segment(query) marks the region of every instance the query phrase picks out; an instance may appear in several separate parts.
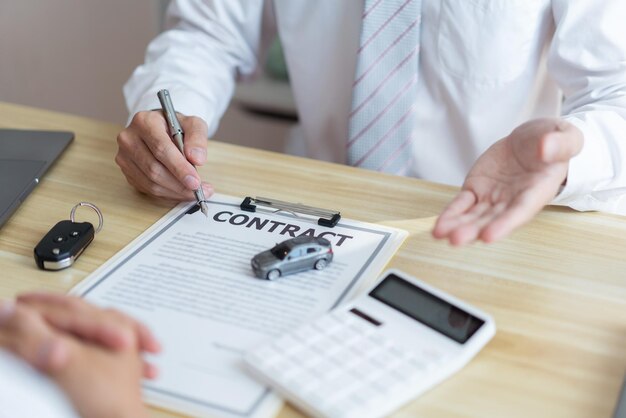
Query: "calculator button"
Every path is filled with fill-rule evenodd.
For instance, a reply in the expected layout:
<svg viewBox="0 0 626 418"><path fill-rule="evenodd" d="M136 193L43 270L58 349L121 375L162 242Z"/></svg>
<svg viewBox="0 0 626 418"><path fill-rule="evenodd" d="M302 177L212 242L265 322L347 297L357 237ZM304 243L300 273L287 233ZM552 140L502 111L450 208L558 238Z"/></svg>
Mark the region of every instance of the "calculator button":
<svg viewBox="0 0 626 418"><path fill-rule="evenodd" d="M288 350L292 347L296 348L301 347L303 343L302 340L297 339L293 334L287 334L277 340L276 344L280 344L280 346L284 347Z"/></svg>
<svg viewBox="0 0 626 418"><path fill-rule="evenodd" d="M358 379L364 379L369 380L374 378L378 376L383 370L379 367L374 365L370 362L365 360L356 365L351 371L351 375L352 374Z"/></svg>
<svg viewBox="0 0 626 418"><path fill-rule="evenodd" d="M343 327L342 323L333 318L325 316L321 319L316 321L311 324L315 329L322 333L326 335L331 334Z"/></svg>
<svg viewBox="0 0 626 418"><path fill-rule="evenodd" d="M335 343L329 337L324 339L318 340L311 344L310 343L310 348L315 352L317 356L321 356L324 357L332 354L340 350L341 346Z"/></svg>
<svg viewBox="0 0 626 418"><path fill-rule="evenodd" d="M352 350L348 348L343 348L335 353L331 359L333 363L345 369L350 369L356 365L361 360L359 356L356 356Z"/></svg>
<svg viewBox="0 0 626 418"><path fill-rule="evenodd" d="M319 360L319 354L314 350L310 347L306 346L301 346L299 347L293 347L293 350L291 350L289 356L294 360L296 364L306 365Z"/></svg>
<svg viewBox="0 0 626 418"><path fill-rule="evenodd" d="M344 311L345 312L338 313L336 317L337 321L344 325L350 325L357 322L357 319L352 315Z"/></svg>
<svg viewBox="0 0 626 418"><path fill-rule="evenodd" d="M321 334L323 335L328 334L328 329L320 324L319 323L318 321L311 323L309 326L314 334Z"/></svg>
<svg viewBox="0 0 626 418"><path fill-rule="evenodd" d="M353 329L363 336L369 336L375 332L376 328L376 327L364 321L360 321L349 325Z"/></svg>
<svg viewBox="0 0 626 418"><path fill-rule="evenodd" d="M359 339L352 342L349 347L356 353L366 358L378 355L376 354L383 349L381 347L372 343L367 339Z"/></svg>
<svg viewBox="0 0 626 418"><path fill-rule="evenodd" d="M401 363L401 358L394 356L388 352L383 349L381 349L374 354L371 359L372 362L382 367L388 368L392 368Z"/></svg>
<svg viewBox="0 0 626 418"><path fill-rule="evenodd" d="M334 379L338 375L343 372L342 368L336 363L330 359L323 359L315 364L315 367L310 367L310 370L312 370L320 380L327 380Z"/></svg>
<svg viewBox="0 0 626 418"><path fill-rule="evenodd" d="M320 333L315 330L311 325L305 325L294 332L293 335L296 340L301 343L306 341L308 343L314 342L323 337Z"/></svg>
<svg viewBox="0 0 626 418"><path fill-rule="evenodd" d="M318 366L324 359L316 355L312 357L304 357L300 358L292 356L289 357L289 359L294 368L300 369L304 368L311 369L316 369Z"/></svg>
<svg viewBox="0 0 626 418"><path fill-rule="evenodd" d="M396 357L402 361L406 361L410 358L412 353L396 345L393 345L387 349L387 352L391 355L395 357Z"/></svg>
<svg viewBox="0 0 626 418"><path fill-rule="evenodd" d="M376 333L371 335L367 338L374 344L377 345L386 350L393 346L393 342L389 339L379 334Z"/></svg>
<svg viewBox="0 0 626 418"><path fill-rule="evenodd" d="M328 330L329 332L343 325L339 318L341 316L336 313L332 313L332 314L324 316L317 320L316 321L321 327Z"/></svg>
<svg viewBox="0 0 626 418"><path fill-rule="evenodd" d="M336 342L334 343L342 344L346 345L351 343L357 339L361 337L360 333L350 327L346 326L341 327L336 329L330 334L330 338L331 338Z"/></svg>

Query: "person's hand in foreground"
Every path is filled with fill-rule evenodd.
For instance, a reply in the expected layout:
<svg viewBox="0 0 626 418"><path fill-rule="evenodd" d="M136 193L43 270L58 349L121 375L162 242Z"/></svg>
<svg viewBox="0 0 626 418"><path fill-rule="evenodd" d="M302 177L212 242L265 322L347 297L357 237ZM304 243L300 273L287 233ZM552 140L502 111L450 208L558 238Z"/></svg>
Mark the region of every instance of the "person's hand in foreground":
<svg viewBox="0 0 626 418"><path fill-rule="evenodd" d="M18 303L35 309L44 319L47 323L59 331L70 334L82 340L113 350L137 349L141 352L156 354L161 350L160 345L149 329L141 323L115 310L107 309L102 309L90 304L81 298L52 293L26 293L17 297ZM144 377L150 379L156 378L157 371L154 366L146 362L144 366Z"/></svg>
<svg viewBox="0 0 626 418"><path fill-rule="evenodd" d="M86 302L73 298L56 296L54 302L46 302L38 295L38 302L4 302L0 304L0 347L9 350L52 378L68 396L81 416L93 418L108 417L142 417L147 415L141 399L140 382L143 375L155 375L154 368L146 366L141 357L141 339L136 328L138 323L120 313L88 306ZM76 313L93 318L93 323L83 322L81 334L92 335L86 339L77 337L75 332L71 333L60 329L73 329L77 325L71 323L61 324L65 319L70 318L69 312ZM116 329L105 337L86 329ZM99 342L106 339L108 345L114 341L115 349ZM62 327L58 328L50 323L54 321ZM58 303L65 298L65 304Z"/></svg>
<svg viewBox="0 0 626 418"><path fill-rule="evenodd" d="M453 245L463 245L479 240L489 243L502 239L534 217L538 212L556 196L560 187L566 180L570 159L581 151L584 139L581 131L570 123L557 119L539 119L525 123L514 130L511 134L492 145L476 162L468 174L460 192L439 216L432 233L436 239L447 239Z"/></svg>
<svg viewBox="0 0 626 418"><path fill-rule="evenodd" d="M177 115L184 132L185 156L183 156L170 137L167 122L160 110L139 112L133 118L131 124L118 135L118 151L115 160L131 185L141 192L156 197L180 201L196 199L192 191L202 186L206 198L213 194L213 187L207 183L201 183L200 178L193 165L200 166L206 162L207 156L208 129L206 123L201 118Z"/></svg>

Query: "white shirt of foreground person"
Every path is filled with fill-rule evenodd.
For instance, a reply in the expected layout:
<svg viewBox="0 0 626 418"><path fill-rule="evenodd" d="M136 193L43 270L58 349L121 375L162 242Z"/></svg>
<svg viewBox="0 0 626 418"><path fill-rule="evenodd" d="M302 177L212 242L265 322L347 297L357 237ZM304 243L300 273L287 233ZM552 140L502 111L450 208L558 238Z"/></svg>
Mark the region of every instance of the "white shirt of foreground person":
<svg viewBox="0 0 626 418"><path fill-rule="evenodd" d="M583 151L571 160L566 185L552 203L567 205L579 210L598 210L626 214L626 37L623 30L626 19L626 0L423 0L415 141L411 150L414 162L409 175L459 186L476 159L491 145L525 121L539 117L561 116L584 132ZM159 107L155 91L167 87L173 95L178 112L205 118L211 135L231 99L236 76L251 74L257 66L262 34L268 26L262 17L272 16L283 44L308 156L345 164L350 107L363 7L363 0L276 0L272 1L252 0L173 0L166 18L170 29L150 43L145 64L138 68L123 89L131 114Z"/></svg>
<svg viewBox="0 0 626 418"><path fill-rule="evenodd" d="M79 418L66 396L51 380L37 371L20 359L5 351L0 348L0 418Z"/></svg>

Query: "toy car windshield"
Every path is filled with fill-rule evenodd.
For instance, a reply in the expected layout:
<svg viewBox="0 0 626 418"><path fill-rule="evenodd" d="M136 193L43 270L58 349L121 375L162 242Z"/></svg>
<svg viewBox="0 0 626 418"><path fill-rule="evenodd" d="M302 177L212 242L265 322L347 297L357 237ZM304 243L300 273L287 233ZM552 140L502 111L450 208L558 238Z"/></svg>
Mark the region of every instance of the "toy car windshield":
<svg viewBox="0 0 626 418"><path fill-rule="evenodd" d="M282 243L277 245L270 250L272 254L276 257L281 260L284 260L291 250L291 247L284 242Z"/></svg>

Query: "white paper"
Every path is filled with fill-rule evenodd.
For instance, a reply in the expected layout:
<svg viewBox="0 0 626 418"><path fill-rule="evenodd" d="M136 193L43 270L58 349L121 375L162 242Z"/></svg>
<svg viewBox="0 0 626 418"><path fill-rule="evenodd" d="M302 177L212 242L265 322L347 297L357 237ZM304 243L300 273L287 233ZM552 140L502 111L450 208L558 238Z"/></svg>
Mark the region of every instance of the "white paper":
<svg viewBox="0 0 626 418"><path fill-rule="evenodd" d="M0 349L0 418L78 418L70 402L61 390L57 387L55 383L20 359L9 353Z"/></svg>
<svg viewBox="0 0 626 418"><path fill-rule="evenodd" d="M193 204L179 205L80 285L74 292L99 305L118 308L146 323L165 347L163 353L153 359L161 371L159 380L144 384L147 400L159 405L197 415L221 417L268 417L276 413L282 401L267 388L251 379L240 367L241 356L245 351L317 317L347 299L363 281L377 276L404 239L406 233L382 226L343 220L334 228L323 227L310 220L280 213L244 212L239 209L240 199L217 194L210 200L208 220L201 212L186 214ZM254 255L284 240L304 233L323 236L333 242L334 260L324 271L309 271L271 281L255 278L249 263Z"/></svg>

